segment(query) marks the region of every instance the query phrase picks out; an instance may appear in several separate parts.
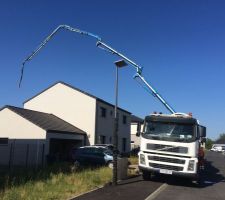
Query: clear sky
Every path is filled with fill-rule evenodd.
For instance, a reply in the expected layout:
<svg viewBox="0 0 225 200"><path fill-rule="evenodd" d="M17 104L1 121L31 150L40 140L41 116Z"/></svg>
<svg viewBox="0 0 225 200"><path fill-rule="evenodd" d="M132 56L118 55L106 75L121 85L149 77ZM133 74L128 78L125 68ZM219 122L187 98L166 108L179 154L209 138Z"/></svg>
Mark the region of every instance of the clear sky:
<svg viewBox="0 0 225 200"><path fill-rule="evenodd" d="M118 58L103 51L95 46L96 40L66 31L59 32L38 55L26 65L22 89L17 88L20 74L21 64L24 58L31 53L48 34L60 24L65 24L95 33L101 36L105 42L126 55L144 68L143 75L170 104L178 112L192 112L207 128L208 136L215 139L220 133L225 132L225 6L224 0L151 0L147 1L115 0L111 1L99 0L82 0L46 1L22 0L18 1L6 0L0 0L0 95L0 106L9 105L22 106L24 101L57 81L63 81L108 101L114 104L115 62ZM168 112L160 102L137 84L132 78L135 73L134 69L130 66L120 70L119 97L119 106L138 116L143 117L154 111Z"/></svg>

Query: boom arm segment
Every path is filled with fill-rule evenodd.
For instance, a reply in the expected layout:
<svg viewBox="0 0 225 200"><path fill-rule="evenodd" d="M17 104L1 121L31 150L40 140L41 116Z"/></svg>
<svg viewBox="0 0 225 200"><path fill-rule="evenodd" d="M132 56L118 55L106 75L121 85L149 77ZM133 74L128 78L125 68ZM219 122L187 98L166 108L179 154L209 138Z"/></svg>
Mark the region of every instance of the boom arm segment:
<svg viewBox="0 0 225 200"><path fill-rule="evenodd" d="M142 75L142 72L143 68L122 54L111 47L105 43L102 42L100 37L99 36L89 32L84 31L71 27L67 25L60 25L48 36L47 36L45 40L24 60L22 64L21 75L19 83L19 87L21 86L22 78L23 80L23 75L25 64L26 62L31 60L49 41L60 29L64 29L81 34L93 37L98 40L97 41L96 46L100 48L108 51L114 54L123 59L133 66L136 70L137 73L136 73L134 77L135 79L138 78L145 84L147 89L150 90L154 97L157 97L160 102L173 114L176 113L174 109L170 106L160 94L148 83Z"/></svg>
<svg viewBox="0 0 225 200"><path fill-rule="evenodd" d="M68 30L73 32L80 33L80 34L90 36L95 38L99 41L101 41L101 38L98 36L94 34L84 31L71 27L67 25L59 25L50 35L46 37L42 43L25 59L22 64L21 75L19 83L19 87L20 87L22 82L24 69L25 65L25 63L29 61L40 51L59 30L62 29Z"/></svg>
<svg viewBox="0 0 225 200"><path fill-rule="evenodd" d="M96 45L99 47L101 46L107 50L118 56L122 58L132 65L132 66L136 68L137 73L135 74L134 79L139 78L146 85L147 89L151 91L154 97L157 97L162 104L173 114L176 113L174 109L170 106L160 94L148 83L142 75L142 71L144 69L138 65L134 62L122 54L115 50L111 47L102 42L103 41L98 41Z"/></svg>

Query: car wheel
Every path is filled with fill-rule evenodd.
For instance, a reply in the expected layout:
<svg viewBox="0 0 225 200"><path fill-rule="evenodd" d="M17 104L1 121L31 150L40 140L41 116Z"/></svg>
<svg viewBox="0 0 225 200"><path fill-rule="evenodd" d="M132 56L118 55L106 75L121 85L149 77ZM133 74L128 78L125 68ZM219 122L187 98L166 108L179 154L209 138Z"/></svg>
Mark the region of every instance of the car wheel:
<svg viewBox="0 0 225 200"><path fill-rule="evenodd" d="M76 160L74 163L74 167L75 169L79 169L80 167L80 162Z"/></svg>
<svg viewBox="0 0 225 200"><path fill-rule="evenodd" d="M112 169L113 169L113 162L111 161L107 163L107 166Z"/></svg>
<svg viewBox="0 0 225 200"><path fill-rule="evenodd" d="M142 175L143 179L147 181L150 180L151 180L151 172L147 171L142 171Z"/></svg>

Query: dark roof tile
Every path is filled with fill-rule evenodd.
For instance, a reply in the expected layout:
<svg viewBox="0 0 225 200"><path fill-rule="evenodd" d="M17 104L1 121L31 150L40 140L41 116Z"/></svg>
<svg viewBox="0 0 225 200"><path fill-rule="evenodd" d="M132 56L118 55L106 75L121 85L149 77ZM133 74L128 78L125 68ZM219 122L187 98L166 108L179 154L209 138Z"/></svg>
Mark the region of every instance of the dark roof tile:
<svg viewBox="0 0 225 200"><path fill-rule="evenodd" d="M145 121L143 119L134 115L131 115L131 122L135 123L136 122L143 123Z"/></svg>
<svg viewBox="0 0 225 200"><path fill-rule="evenodd" d="M34 124L47 131L62 132L67 132L79 134L85 134L85 132L76 127L71 124L52 114L45 113L32 110L26 109L21 108L12 106L6 106L2 109L7 108L16 113L22 117L26 119Z"/></svg>

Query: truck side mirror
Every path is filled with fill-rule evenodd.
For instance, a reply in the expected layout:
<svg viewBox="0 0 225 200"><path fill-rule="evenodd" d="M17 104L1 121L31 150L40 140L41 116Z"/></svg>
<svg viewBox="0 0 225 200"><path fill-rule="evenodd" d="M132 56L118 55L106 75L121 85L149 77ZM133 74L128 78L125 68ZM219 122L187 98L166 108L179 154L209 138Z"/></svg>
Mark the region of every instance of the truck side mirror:
<svg viewBox="0 0 225 200"><path fill-rule="evenodd" d="M137 138L138 136L139 138L141 133L137 131L136 134Z"/></svg>
<svg viewBox="0 0 225 200"><path fill-rule="evenodd" d="M200 138L205 138L206 136L206 127L199 125L198 128L198 134Z"/></svg>
<svg viewBox="0 0 225 200"><path fill-rule="evenodd" d="M137 129L136 136L139 137L141 133L141 124L139 123L137 123Z"/></svg>

